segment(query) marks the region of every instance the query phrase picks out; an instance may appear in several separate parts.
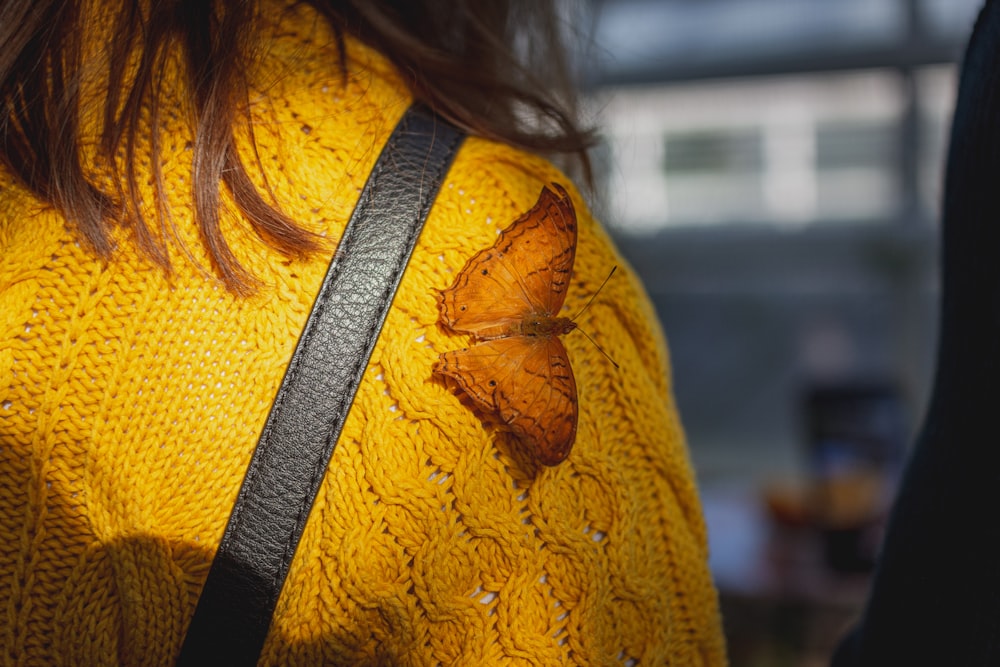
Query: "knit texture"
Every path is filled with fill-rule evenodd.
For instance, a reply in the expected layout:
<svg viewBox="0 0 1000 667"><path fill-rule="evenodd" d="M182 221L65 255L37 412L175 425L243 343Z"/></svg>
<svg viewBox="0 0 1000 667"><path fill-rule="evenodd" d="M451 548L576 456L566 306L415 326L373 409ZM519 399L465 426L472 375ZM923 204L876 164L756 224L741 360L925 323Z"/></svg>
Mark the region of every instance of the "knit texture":
<svg viewBox="0 0 1000 667"><path fill-rule="evenodd" d="M551 469L535 464L500 427L480 419L452 387L430 373L438 354L468 342L440 328L435 298L475 252L492 244L498 231L530 207L546 182L569 183L540 157L474 137L462 147L427 221L357 395L293 562L262 657L261 665L619 664L716 666L726 663L714 589L708 572L705 529L669 382L668 356L648 300L627 267L616 274L577 323L621 365L619 371L579 332L564 337L578 382L580 409L578 438L568 461ZM0 172L0 614L0 663L7 665L167 665L173 662L263 423L329 261L329 253L291 262L263 245L230 210L223 224L236 253L264 284L251 298L236 298L212 277L194 225L190 189L190 128L178 70L162 89L163 155L169 211L191 258L175 247L175 270L169 276L138 254L123 234L112 261L99 261L75 238L63 218ZM271 11L273 36L264 58L253 111L256 143L266 179L285 212L336 242L379 151L411 100L402 81L383 57L348 39L348 79L341 78L333 35L309 9ZM579 221L576 270L563 314L579 312L613 266L624 264L573 189Z"/></svg>

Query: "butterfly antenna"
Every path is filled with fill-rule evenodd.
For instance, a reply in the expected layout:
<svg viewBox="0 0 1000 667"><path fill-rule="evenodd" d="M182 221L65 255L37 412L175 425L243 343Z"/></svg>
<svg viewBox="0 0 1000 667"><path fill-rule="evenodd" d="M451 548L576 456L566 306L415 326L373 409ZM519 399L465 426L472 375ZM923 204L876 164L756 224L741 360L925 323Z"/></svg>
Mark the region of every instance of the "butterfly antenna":
<svg viewBox="0 0 1000 667"><path fill-rule="evenodd" d="M616 264L611 270L608 275L601 284L582 309L570 320L575 321L587 311L594 301L614 274L618 268ZM619 365L588 333L577 326L577 330L581 332L601 353L616 369L620 369Z"/></svg>
<svg viewBox="0 0 1000 667"><path fill-rule="evenodd" d="M580 317L583 313L587 311L597 297L616 271L618 267L616 265L611 270L611 271L585 305L572 319L574 321Z"/></svg>
<svg viewBox="0 0 1000 667"><path fill-rule="evenodd" d="M602 354L614 367L616 370L620 370L620 366L587 332L582 329L577 328Z"/></svg>

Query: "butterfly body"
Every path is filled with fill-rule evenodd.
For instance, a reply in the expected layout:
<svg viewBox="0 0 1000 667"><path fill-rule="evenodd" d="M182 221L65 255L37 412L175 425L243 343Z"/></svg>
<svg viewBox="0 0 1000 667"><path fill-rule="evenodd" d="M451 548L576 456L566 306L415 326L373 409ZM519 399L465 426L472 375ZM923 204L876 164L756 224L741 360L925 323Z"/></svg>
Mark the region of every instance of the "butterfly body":
<svg viewBox="0 0 1000 667"><path fill-rule="evenodd" d="M577 397L575 381L567 353L559 337L577 327L571 319L559 316L572 273L577 233L575 214L568 192L554 184L543 189L537 204L501 233L493 247L483 250L468 261L451 287L438 294L442 325L455 332L470 334L474 342L467 348L443 353L434 366L434 372L451 378L483 411L497 414L544 465L555 465L566 458L575 439L577 420Z"/></svg>
<svg viewBox="0 0 1000 667"><path fill-rule="evenodd" d="M510 325L481 330L474 334L477 340L488 340L513 336L549 336L566 334L578 327L571 319L562 317L553 317L543 314L539 314L514 323Z"/></svg>
<svg viewBox="0 0 1000 667"><path fill-rule="evenodd" d="M542 316L525 320L512 331L513 335L531 336L545 336L560 335L568 333L576 328L576 324L568 318L554 318Z"/></svg>

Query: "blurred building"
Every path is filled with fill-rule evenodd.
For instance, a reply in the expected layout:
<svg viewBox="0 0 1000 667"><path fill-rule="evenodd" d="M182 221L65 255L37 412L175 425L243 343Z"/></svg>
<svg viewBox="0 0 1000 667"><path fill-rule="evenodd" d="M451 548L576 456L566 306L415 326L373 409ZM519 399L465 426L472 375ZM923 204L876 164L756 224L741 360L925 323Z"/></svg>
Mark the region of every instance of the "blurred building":
<svg viewBox="0 0 1000 667"><path fill-rule="evenodd" d="M915 429L929 391L936 334L937 221L941 177L957 62L981 1L977 0L603 0L592 3L597 67L588 71L589 103L604 133L599 210L628 258L644 278L666 328L672 351L676 393L701 479L731 476L762 478L802 466L802 392L819 383L873 381L897 383L910 411L910 430Z"/></svg>

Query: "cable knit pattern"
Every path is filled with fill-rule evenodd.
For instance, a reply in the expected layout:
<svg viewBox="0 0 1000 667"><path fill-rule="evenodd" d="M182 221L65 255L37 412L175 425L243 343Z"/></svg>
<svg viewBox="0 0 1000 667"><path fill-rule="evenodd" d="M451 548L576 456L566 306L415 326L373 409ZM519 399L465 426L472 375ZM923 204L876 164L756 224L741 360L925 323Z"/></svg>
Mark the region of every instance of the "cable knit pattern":
<svg viewBox="0 0 1000 667"><path fill-rule="evenodd" d="M438 354L467 342L439 327L435 296L475 252L492 244L497 232L532 205L544 183L567 181L547 161L474 137L460 151L414 253L340 439L285 585L261 665L618 664L717 666L725 663L715 593L708 573L705 530L669 382L667 354L649 303L629 270L619 272L578 322L622 366L619 371L579 332L564 337L579 384L580 420L576 445L566 463L545 469L522 455L508 433L478 418L461 396L430 372ZM0 663L7 665L169 665L174 660L254 446L330 256L290 262L261 244L230 211L224 227L239 257L264 283L257 295L238 299L212 279L194 226L190 190L190 128L177 72L162 93L168 208L191 258L175 248L175 271L168 276L137 253L124 235L112 261L99 261L73 237L60 215L36 200L6 174L0 174L0 582ZM336 241L383 143L410 102L406 87L384 58L349 40L347 80L341 78L332 34L308 9L271 11L273 37L258 73L254 134L266 179L286 213ZM580 219L576 269L564 313L576 314L620 258L573 190Z"/></svg>

